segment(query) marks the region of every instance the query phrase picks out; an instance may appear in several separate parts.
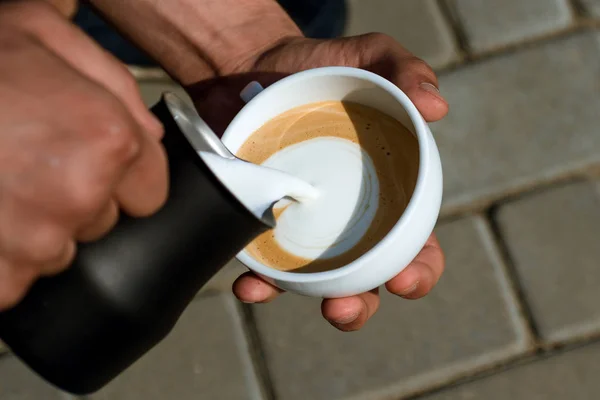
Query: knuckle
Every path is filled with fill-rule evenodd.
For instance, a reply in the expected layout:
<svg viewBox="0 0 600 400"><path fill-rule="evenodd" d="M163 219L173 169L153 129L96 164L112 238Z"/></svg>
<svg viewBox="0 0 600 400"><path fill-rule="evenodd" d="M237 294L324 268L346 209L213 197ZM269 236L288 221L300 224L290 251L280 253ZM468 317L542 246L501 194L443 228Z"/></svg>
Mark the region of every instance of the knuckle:
<svg viewBox="0 0 600 400"><path fill-rule="evenodd" d="M29 261L36 264L53 263L61 259L64 253L66 242L64 234L58 229L51 227L37 229L28 240L29 244L27 251L28 252L27 257Z"/></svg>
<svg viewBox="0 0 600 400"><path fill-rule="evenodd" d="M118 206L115 201L111 200L108 206L105 206L104 209L93 222L85 225L76 234L76 239L81 242L87 242L97 240L106 234L115 226L118 221L119 211Z"/></svg>
<svg viewBox="0 0 600 400"><path fill-rule="evenodd" d="M87 217L94 215L99 211L105 199L107 191L107 188L98 183L94 184L90 181L85 181L83 180L72 185L72 188L69 193L69 206L74 214Z"/></svg>
<svg viewBox="0 0 600 400"><path fill-rule="evenodd" d="M122 93L135 93L139 91L139 87L137 82L135 78L128 68L124 64L112 59L110 61L113 74L113 78L117 85L116 85Z"/></svg>
<svg viewBox="0 0 600 400"><path fill-rule="evenodd" d="M408 58L405 62L404 68L409 69L421 75L423 75L431 79L435 80L435 74L433 70L429 64L423 60L415 56Z"/></svg>
<svg viewBox="0 0 600 400"><path fill-rule="evenodd" d="M425 61L415 56L412 56L414 57L409 58L407 62L410 65L415 68L419 69L433 72L433 71L429 64Z"/></svg>
<svg viewBox="0 0 600 400"><path fill-rule="evenodd" d="M387 34L379 32L372 32L364 35L364 37L367 41L380 43L383 44L397 44L397 42L394 38Z"/></svg>
<svg viewBox="0 0 600 400"><path fill-rule="evenodd" d="M118 66L120 73L121 85L127 90L132 92L136 92L139 90L137 81L127 68L123 64L119 63Z"/></svg>
<svg viewBox="0 0 600 400"><path fill-rule="evenodd" d="M104 152L104 154L111 162L122 163L128 163L132 161L139 155L141 147L141 139L132 122L128 121L122 114L122 112L115 112L107 115L95 126L94 136L98 149Z"/></svg>
<svg viewBox="0 0 600 400"><path fill-rule="evenodd" d="M46 276L50 276L55 275L62 272L67 269L72 263L75 257L76 251L76 246L74 240L69 240L64 246L62 250L60 255L56 257L53 261L46 263L40 268L41 275Z"/></svg>

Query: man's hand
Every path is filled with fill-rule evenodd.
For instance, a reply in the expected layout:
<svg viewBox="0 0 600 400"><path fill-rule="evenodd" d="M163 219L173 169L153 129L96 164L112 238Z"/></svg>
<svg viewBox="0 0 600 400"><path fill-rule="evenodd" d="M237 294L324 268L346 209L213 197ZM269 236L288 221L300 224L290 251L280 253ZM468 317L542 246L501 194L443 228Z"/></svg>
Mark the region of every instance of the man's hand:
<svg viewBox="0 0 600 400"><path fill-rule="evenodd" d="M433 71L426 63L415 57L391 38L381 34L370 34L356 37L331 40L314 40L302 38L285 39L266 51L259 53L246 64L241 64L229 75L198 83L189 88L201 115L218 131L222 131L243 105L239 97L239 92L250 80L256 80L265 86L287 75L311 68L326 66L351 66L370 70L397 84L411 99L428 122L439 120L448 113L448 105L437 89L437 79ZM444 256L436 237L432 235L421 252L409 266L385 285L388 291L408 299L417 299L426 295L438 281L444 269ZM339 299L325 299L322 304L322 315L339 330L349 331L359 329L376 311L379 305L379 296L376 290L361 295ZM261 303L272 301L281 291L251 273L246 273L235 282L233 288L235 294L242 302Z"/></svg>
<svg viewBox="0 0 600 400"><path fill-rule="evenodd" d="M154 212L165 202L167 191L167 164L160 142L163 127L146 109L139 95L135 80L121 64L100 48L61 15L59 10L41 1L21 1L0 3L0 310L8 309L19 301L36 278L57 273L69 265L74 255L77 241L93 240L105 234L115 224L120 208L134 216L143 216Z"/></svg>

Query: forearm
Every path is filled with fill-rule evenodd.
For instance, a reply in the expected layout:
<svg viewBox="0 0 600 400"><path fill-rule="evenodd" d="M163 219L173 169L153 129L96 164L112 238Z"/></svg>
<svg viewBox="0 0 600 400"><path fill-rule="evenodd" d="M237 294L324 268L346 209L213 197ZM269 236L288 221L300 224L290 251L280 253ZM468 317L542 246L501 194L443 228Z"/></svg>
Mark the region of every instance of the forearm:
<svg viewBox="0 0 600 400"><path fill-rule="evenodd" d="M300 31L289 17L274 0L171 0L167 1L145 0L89 0L93 5L122 32L163 66L168 73L184 85L188 85L212 77L240 72L260 50L269 48L285 37L302 35Z"/></svg>

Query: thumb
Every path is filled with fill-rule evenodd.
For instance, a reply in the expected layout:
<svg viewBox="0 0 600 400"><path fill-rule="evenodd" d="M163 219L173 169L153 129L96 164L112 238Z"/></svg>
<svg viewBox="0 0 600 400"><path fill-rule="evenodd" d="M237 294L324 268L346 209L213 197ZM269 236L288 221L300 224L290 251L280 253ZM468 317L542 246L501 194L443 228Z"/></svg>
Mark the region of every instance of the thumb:
<svg viewBox="0 0 600 400"><path fill-rule="evenodd" d="M439 120L446 116L449 110L449 105L439 90L438 81L432 69L424 62L418 59L413 59L402 66L396 77L395 82L407 95L415 105L427 122L434 122Z"/></svg>
<svg viewBox="0 0 600 400"><path fill-rule="evenodd" d="M449 112L449 106L447 102L441 94L437 86L430 82L424 81L405 90L404 90L407 95L415 105L427 122L434 122L442 119Z"/></svg>

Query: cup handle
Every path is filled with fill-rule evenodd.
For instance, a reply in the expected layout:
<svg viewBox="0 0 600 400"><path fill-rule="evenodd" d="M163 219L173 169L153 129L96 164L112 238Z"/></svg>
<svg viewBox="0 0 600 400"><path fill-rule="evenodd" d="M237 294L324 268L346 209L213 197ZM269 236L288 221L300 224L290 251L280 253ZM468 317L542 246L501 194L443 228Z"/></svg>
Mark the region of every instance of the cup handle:
<svg viewBox="0 0 600 400"><path fill-rule="evenodd" d="M246 103L250 102L254 97L264 90L264 89L261 84L255 81L252 81L241 90L240 95L241 99Z"/></svg>

